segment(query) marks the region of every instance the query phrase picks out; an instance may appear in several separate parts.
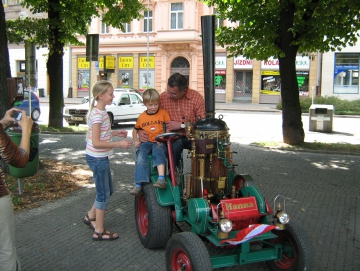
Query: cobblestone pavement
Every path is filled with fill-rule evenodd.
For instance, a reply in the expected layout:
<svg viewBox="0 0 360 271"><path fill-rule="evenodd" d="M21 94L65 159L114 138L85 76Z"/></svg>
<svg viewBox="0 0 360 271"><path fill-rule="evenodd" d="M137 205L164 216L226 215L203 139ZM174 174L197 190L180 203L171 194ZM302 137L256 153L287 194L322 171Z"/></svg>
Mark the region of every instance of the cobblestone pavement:
<svg viewBox="0 0 360 271"><path fill-rule="evenodd" d="M286 210L290 215L292 220L302 225L312 240L315 251L315 262L313 270L356 271L360 270L360 156L342 154L297 152L263 149L233 142L232 150L237 152L233 159L234 163L239 165L237 172L250 174L263 194L271 202L275 195L281 194L286 197ZM105 227L120 234L120 239L112 242L93 242L91 238L92 232L89 227L82 223L82 219L91 206L95 196L95 188L83 188L64 198L51 203L45 203L42 207L28 211L19 213L15 216L18 253L25 271L78 270L110 270L165 270L165 249L148 250L142 246L137 236L134 215L134 197L129 194L133 184L135 148L125 151L116 151L110 162L114 171L115 194L110 199L109 209L106 214ZM84 135L40 134L40 158L64 160L87 167L84 157ZM270 270L264 262L238 267L226 268L217 270ZM131 126L124 127L131 130ZM185 167L189 167L188 160ZM174 228L174 234L178 231Z"/></svg>

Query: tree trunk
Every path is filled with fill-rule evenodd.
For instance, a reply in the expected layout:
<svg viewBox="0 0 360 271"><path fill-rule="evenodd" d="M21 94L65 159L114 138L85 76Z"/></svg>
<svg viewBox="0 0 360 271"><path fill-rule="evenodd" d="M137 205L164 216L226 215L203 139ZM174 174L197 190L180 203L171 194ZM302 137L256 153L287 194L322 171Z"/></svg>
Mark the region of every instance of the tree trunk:
<svg viewBox="0 0 360 271"><path fill-rule="evenodd" d="M49 8L48 15L50 23L49 28L49 56L47 64L47 69L49 77L50 82L49 109L49 121L48 126L50 127L59 128L63 127L63 109L64 105L63 88L63 52L64 44L61 40L61 33L58 26L61 24L60 19L60 15L59 11L55 10L54 7L59 7L59 0L49 0Z"/></svg>
<svg viewBox="0 0 360 271"><path fill-rule="evenodd" d="M283 142L292 145L297 145L303 143L305 136L301 116L301 110L299 98L299 93L297 81L296 76L296 68L295 64L296 56L296 52L295 55L284 58L279 58L280 67L281 87L282 110L283 122L282 128L283 132Z"/></svg>
<svg viewBox="0 0 360 271"><path fill-rule="evenodd" d="M9 96L7 86L7 78L11 77L11 73L9 61L8 44L6 32L6 24L5 17L4 6L5 5L1 4L0 11L0 97L1 95L0 104L0 120L4 116L5 112L10 108L9 100Z"/></svg>
<svg viewBox="0 0 360 271"><path fill-rule="evenodd" d="M282 114L283 118L283 123L282 127L283 131L283 142L292 145L302 144L304 141L305 135L301 118L301 110L299 97L299 93L296 75L296 57L298 49L298 45L293 44L295 38L291 30L293 23L295 11L295 5L292 3L288 3L288 5L284 5L280 13L280 40L278 44L279 48L283 51L284 56L279 56L279 63L281 83Z"/></svg>

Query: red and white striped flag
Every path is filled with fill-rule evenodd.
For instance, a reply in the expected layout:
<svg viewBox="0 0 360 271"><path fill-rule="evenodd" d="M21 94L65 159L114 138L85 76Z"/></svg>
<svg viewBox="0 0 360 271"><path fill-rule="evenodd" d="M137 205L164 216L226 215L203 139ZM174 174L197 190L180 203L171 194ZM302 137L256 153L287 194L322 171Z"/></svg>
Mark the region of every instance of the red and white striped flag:
<svg viewBox="0 0 360 271"><path fill-rule="evenodd" d="M241 230L236 234L235 238L223 240L219 242L220 244L224 243L228 243L234 245L236 245L247 241L257 236L277 228L277 226L264 224L256 224L252 225L248 225L250 226Z"/></svg>

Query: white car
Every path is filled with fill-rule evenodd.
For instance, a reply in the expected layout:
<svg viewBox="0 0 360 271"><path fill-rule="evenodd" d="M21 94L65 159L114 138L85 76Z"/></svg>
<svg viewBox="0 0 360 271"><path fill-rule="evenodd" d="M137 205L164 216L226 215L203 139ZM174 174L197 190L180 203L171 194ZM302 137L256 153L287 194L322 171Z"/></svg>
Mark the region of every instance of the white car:
<svg viewBox="0 0 360 271"><path fill-rule="evenodd" d="M136 89L130 88L114 88L114 92L130 92L139 93L137 94L141 95L141 92ZM89 101L89 96L85 96L84 98L83 96L82 103L88 103Z"/></svg>
<svg viewBox="0 0 360 271"><path fill-rule="evenodd" d="M120 122L136 121L139 115L147 109L142 102L142 98L139 94L131 92L121 92L117 91L113 93L115 97L112 104L107 106L106 107L110 120L112 126ZM86 116L88 112L89 108L89 103L82 104L65 107L63 116L70 126L71 125L86 124Z"/></svg>

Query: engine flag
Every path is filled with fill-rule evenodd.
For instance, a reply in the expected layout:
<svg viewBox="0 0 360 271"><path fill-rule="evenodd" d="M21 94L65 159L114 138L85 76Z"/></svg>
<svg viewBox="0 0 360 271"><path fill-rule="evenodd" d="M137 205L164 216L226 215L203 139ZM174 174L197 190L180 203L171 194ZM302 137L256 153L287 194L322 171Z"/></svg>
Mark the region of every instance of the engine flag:
<svg viewBox="0 0 360 271"><path fill-rule="evenodd" d="M252 224L254 225L249 225L249 227L241 230L236 234L235 238L223 240L219 242L220 244L227 243L234 245L236 245L247 241L257 236L277 228L277 226L264 224Z"/></svg>

